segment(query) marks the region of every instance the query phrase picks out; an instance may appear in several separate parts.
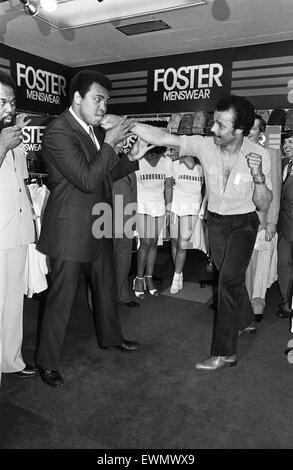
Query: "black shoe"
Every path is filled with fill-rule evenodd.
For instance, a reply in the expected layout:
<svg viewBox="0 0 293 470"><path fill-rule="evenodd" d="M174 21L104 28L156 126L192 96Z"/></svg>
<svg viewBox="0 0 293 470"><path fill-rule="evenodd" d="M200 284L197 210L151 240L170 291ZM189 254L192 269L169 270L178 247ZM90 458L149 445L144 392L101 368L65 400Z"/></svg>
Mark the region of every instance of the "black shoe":
<svg viewBox="0 0 293 470"><path fill-rule="evenodd" d="M14 372L14 375L25 378L34 377L38 375L38 368L30 365L26 365L24 369L20 371L16 372Z"/></svg>
<svg viewBox="0 0 293 470"><path fill-rule="evenodd" d="M132 300L128 302L123 302L123 306L124 305L130 308L139 308L140 306L140 304L139 303Z"/></svg>
<svg viewBox="0 0 293 470"><path fill-rule="evenodd" d="M53 387L59 387L63 385L64 381L61 375L58 370L43 369L42 367L39 367L40 376L45 383Z"/></svg>
<svg viewBox="0 0 293 470"><path fill-rule="evenodd" d="M241 336L243 334L247 334L252 335L250 334L255 334L257 333L257 329L254 320L252 323L242 330L239 330L238 335L239 336Z"/></svg>
<svg viewBox="0 0 293 470"><path fill-rule="evenodd" d="M140 348L140 344L136 342L124 339L122 343L120 345L116 346L115 347L121 351L124 352L130 352L138 350Z"/></svg>
<svg viewBox="0 0 293 470"><path fill-rule="evenodd" d="M254 317L255 322L259 323L260 322L263 320L263 314L255 314Z"/></svg>
<svg viewBox="0 0 293 470"><path fill-rule="evenodd" d="M214 302L210 304L209 303L208 308L210 310L217 311L217 304L218 303Z"/></svg>
<svg viewBox="0 0 293 470"><path fill-rule="evenodd" d="M277 317L282 318L288 318L292 315L292 311L284 309L285 308L280 307L276 314Z"/></svg>

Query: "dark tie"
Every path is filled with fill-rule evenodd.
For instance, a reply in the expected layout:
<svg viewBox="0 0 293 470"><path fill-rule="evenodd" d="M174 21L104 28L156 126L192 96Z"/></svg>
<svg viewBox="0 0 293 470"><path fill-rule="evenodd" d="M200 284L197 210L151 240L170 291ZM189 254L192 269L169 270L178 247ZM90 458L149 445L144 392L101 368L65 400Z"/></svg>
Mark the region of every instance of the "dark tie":
<svg viewBox="0 0 293 470"><path fill-rule="evenodd" d="M105 176L104 182L105 194L107 198L110 198L111 196L111 191L112 181L111 174L109 174ZM93 129L94 128L90 125L88 128L89 135L95 146L97 150L99 150L97 146L97 145L94 132Z"/></svg>
<svg viewBox="0 0 293 470"><path fill-rule="evenodd" d="M93 142L95 146L96 147L97 147L94 133L92 126L90 125L88 129L89 129L89 134L91 138L91 139Z"/></svg>

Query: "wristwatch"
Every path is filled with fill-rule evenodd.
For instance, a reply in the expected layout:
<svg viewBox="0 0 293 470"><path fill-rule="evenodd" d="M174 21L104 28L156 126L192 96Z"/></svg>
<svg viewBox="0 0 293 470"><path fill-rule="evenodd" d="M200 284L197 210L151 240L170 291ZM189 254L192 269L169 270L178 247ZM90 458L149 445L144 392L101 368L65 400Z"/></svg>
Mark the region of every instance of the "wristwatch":
<svg viewBox="0 0 293 470"><path fill-rule="evenodd" d="M253 178L253 182L256 184L265 184L266 179L265 176L266 175L257 175L259 176L254 176Z"/></svg>

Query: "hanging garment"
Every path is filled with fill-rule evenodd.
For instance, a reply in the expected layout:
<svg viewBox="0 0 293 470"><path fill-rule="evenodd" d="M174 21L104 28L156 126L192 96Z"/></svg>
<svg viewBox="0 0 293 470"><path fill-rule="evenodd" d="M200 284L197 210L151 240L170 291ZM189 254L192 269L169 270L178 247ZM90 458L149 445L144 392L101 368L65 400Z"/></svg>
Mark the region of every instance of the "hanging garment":
<svg viewBox="0 0 293 470"><path fill-rule="evenodd" d="M263 110L257 110L256 113L264 119L266 123L268 122L270 115L270 110L266 109L261 109Z"/></svg>
<svg viewBox="0 0 293 470"><path fill-rule="evenodd" d="M285 124L284 129L285 131L289 130L293 130L293 109L289 109L287 112Z"/></svg>
<svg viewBox="0 0 293 470"><path fill-rule="evenodd" d="M203 220L198 217L195 226L193 233L189 242L188 241L187 249L196 249L202 251L203 251L206 255L208 251L207 249L205 233L203 224L204 224Z"/></svg>
<svg viewBox="0 0 293 470"><path fill-rule="evenodd" d="M279 109L277 108L272 111L269 117L267 124L270 125L279 125L282 127L284 127L286 119L286 111L283 109Z"/></svg>
<svg viewBox="0 0 293 470"><path fill-rule="evenodd" d="M258 255L254 279L253 283L253 287L251 295L252 298L260 298L264 299L266 294L267 289L277 280L277 250L278 234L276 234L271 241L265 241L265 230L258 231L257 237L254 248L254 250L258 251Z"/></svg>
<svg viewBox="0 0 293 470"><path fill-rule="evenodd" d="M173 114L172 114L168 123L167 128L170 129L171 133L177 133L178 129L182 116L182 114L180 113L175 113Z"/></svg>
<svg viewBox="0 0 293 470"><path fill-rule="evenodd" d="M26 261L25 274L25 293L30 299L35 294L39 293L47 289L48 286L46 278L46 274L48 274L48 261L47 256L37 250L35 242L28 245L28 253ZM35 223L37 239L39 237L41 229L41 222L44 211L49 195L49 190L44 184L40 186L36 183L27 185L30 192L34 210L36 215Z"/></svg>
<svg viewBox="0 0 293 470"><path fill-rule="evenodd" d="M269 147L273 148L277 150L280 150L281 142L281 133L282 129L280 125L268 125L266 126L265 135L265 144Z"/></svg>
<svg viewBox="0 0 293 470"><path fill-rule="evenodd" d="M213 135L211 131L212 125L213 127L214 120L214 116L213 112L209 112L211 113L207 113L206 128L206 135L209 136Z"/></svg>
<svg viewBox="0 0 293 470"><path fill-rule="evenodd" d="M194 113L188 113L183 115L181 119L180 124L178 128L178 134L184 134L188 135L192 134L193 123L194 117Z"/></svg>
<svg viewBox="0 0 293 470"><path fill-rule="evenodd" d="M192 133L195 134L204 134L207 120L207 113L203 111L198 111L194 113L194 116L192 128Z"/></svg>

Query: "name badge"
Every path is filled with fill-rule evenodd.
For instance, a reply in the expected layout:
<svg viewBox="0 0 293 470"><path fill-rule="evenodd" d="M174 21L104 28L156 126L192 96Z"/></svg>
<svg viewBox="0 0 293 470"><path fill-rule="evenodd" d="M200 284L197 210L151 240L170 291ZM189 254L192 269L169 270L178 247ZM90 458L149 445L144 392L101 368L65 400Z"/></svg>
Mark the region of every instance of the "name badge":
<svg viewBox="0 0 293 470"><path fill-rule="evenodd" d="M240 174L236 174L234 181L234 184L237 185L240 183L241 179L241 175Z"/></svg>

